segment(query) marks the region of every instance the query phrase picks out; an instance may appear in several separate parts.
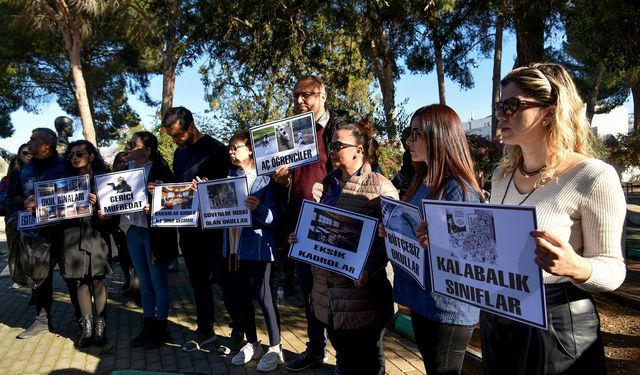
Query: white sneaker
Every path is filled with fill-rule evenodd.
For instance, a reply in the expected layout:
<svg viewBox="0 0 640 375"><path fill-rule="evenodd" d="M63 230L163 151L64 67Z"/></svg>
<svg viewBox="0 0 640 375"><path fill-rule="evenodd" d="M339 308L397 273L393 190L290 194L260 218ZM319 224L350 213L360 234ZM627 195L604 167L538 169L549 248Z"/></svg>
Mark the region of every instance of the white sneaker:
<svg viewBox="0 0 640 375"><path fill-rule="evenodd" d="M283 354L280 346L276 349L270 347L266 354L261 358L257 366L257 371L264 372L268 372L276 370L280 364L283 364L284 362Z"/></svg>
<svg viewBox="0 0 640 375"><path fill-rule="evenodd" d="M232 358L231 362L233 365L240 366L244 365L250 362L251 360L261 358L264 352L259 342L255 345L251 343L245 344L236 355Z"/></svg>

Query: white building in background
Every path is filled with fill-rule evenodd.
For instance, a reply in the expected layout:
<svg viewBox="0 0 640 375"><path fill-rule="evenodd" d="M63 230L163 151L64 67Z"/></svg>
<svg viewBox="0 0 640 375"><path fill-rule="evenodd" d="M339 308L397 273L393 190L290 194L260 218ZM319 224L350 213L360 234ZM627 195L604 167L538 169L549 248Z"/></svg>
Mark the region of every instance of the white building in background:
<svg viewBox="0 0 640 375"><path fill-rule="evenodd" d="M599 114L595 115L592 121L592 127L595 135L601 138L607 135L628 134L629 130L629 122L633 123L633 115L628 113L628 109L624 106L620 106L605 114ZM472 118L467 121L463 122L464 127L467 134L479 135L484 137L489 138L491 134L491 116L487 116L482 118L476 119Z"/></svg>

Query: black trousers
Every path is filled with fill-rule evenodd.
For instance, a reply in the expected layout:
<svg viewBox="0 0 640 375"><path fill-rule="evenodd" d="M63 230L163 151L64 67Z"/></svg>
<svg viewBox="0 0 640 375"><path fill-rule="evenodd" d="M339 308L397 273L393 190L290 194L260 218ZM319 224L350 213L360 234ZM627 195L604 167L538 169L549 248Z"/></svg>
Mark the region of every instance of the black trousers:
<svg viewBox="0 0 640 375"><path fill-rule="evenodd" d="M384 375L385 371L385 359L383 347L383 340L385 329L383 324L372 328L350 330L348 329L337 329L327 328L329 337L333 346L336 351L337 365L342 375L358 375L362 374L373 375Z"/></svg>
<svg viewBox="0 0 640 375"><path fill-rule="evenodd" d="M481 312L480 318L484 374L511 374L534 375L561 374L606 374L605 358L599 319L594 303L589 294L568 283L546 285L548 330L541 329L485 312Z"/></svg>
<svg viewBox="0 0 640 375"><path fill-rule="evenodd" d="M203 230L199 228L180 228L180 246L186 265L193 290L196 304L197 330L206 333L212 333L215 320L215 312L212 285L212 281L216 281L222 289L224 303L234 328L243 328L235 326L241 321L238 317L238 306L234 301L231 288L229 284L229 268L222 254L222 235L220 230Z"/></svg>
<svg viewBox="0 0 640 375"><path fill-rule="evenodd" d="M240 307L242 325L245 329L246 338L248 342L254 342L258 340L255 316L255 310L253 300L256 299L261 308L264 317L269 339L269 345L273 346L281 344L280 329L280 318L279 311L273 297L271 285L271 271L272 263L264 261L251 261L243 260L239 262L237 270L231 272L232 280L235 289L236 299Z"/></svg>
<svg viewBox="0 0 640 375"><path fill-rule="evenodd" d="M432 321L419 314L412 312L411 314L412 322L416 343L421 353L427 374L460 374L463 364L467 346L473 333L474 325L468 326L440 323Z"/></svg>

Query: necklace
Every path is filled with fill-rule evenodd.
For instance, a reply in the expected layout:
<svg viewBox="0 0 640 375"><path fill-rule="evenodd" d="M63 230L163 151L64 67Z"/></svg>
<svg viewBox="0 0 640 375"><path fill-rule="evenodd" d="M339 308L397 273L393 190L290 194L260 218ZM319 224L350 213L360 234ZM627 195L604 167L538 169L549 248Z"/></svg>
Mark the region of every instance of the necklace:
<svg viewBox="0 0 640 375"><path fill-rule="evenodd" d="M511 185L515 171L516 170L514 170L511 175L501 201L501 204L504 204L505 199ZM518 204L518 205L522 205L530 196L537 188L538 187L534 187Z"/></svg>
<svg viewBox="0 0 640 375"><path fill-rule="evenodd" d="M533 171L526 171L524 168L524 163L522 159L518 165L518 169L522 175L526 178L528 178L534 176L538 174L544 169L546 168L546 164L541 167L540 168Z"/></svg>

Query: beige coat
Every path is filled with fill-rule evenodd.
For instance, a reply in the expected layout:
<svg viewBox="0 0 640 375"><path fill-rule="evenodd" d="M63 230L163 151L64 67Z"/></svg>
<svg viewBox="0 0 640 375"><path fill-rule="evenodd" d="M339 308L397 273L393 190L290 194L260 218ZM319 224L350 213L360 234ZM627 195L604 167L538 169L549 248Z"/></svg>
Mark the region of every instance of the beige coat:
<svg viewBox="0 0 640 375"><path fill-rule="evenodd" d="M314 279L311 299L316 317L326 325L335 329L360 329L369 328L384 324L393 314L393 302L392 289L385 272L387 259L383 241L376 233L365 267L369 277L368 282L361 288L356 287L353 280L336 273L316 267L312 268ZM398 192L389 180L382 175L371 171L371 166L365 162L359 176L353 176L344 186L335 206L347 210L380 219L380 196L383 195L398 199ZM334 170L324 179L323 184L314 185L314 198L319 201L323 190L328 190L331 183L340 178L343 170Z"/></svg>

